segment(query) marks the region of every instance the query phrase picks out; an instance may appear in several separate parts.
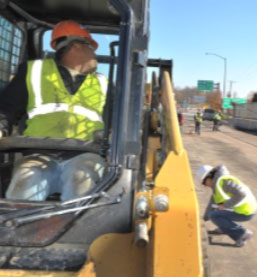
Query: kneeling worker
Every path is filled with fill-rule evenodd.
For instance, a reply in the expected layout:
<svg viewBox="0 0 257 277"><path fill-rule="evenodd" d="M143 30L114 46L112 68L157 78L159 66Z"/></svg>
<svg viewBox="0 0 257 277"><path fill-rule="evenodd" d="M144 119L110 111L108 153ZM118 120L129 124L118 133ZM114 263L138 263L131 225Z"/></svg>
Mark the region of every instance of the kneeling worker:
<svg viewBox="0 0 257 277"><path fill-rule="evenodd" d="M234 240L237 247L241 247L245 245L246 241L252 237L253 232L235 223L236 222L242 222L251 220L255 215L257 211L257 203L255 198L250 189L237 178L231 175L225 166L221 166L213 167L208 165L204 165L199 167L196 175L201 184L212 189L213 193L205 212L204 217L204 221L210 220L218 227L220 231L227 235Z"/></svg>

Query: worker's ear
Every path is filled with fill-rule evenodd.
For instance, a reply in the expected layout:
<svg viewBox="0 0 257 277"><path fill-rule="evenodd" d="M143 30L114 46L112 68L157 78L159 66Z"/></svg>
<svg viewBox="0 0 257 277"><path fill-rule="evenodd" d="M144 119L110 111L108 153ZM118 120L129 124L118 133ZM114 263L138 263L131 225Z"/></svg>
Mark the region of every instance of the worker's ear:
<svg viewBox="0 0 257 277"><path fill-rule="evenodd" d="M205 186L211 188L213 184L213 178L206 178L205 182Z"/></svg>

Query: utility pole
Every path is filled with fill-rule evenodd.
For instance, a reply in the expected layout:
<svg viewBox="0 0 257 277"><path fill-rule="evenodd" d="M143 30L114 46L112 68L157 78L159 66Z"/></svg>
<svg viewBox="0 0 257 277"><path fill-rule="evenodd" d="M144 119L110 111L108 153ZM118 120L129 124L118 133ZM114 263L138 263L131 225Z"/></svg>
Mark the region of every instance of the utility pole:
<svg viewBox="0 0 257 277"><path fill-rule="evenodd" d="M233 83L236 83L236 81L231 80L229 81L230 83L230 87L228 95L229 98L232 97L232 89Z"/></svg>
<svg viewBox="0 0 257 277"><path fill-rule="evenodd" d="M226 87L227 71L227 58L219 55L215 53L208 53L208 52L204 54L208 55L212 55L217 57L223 60L224 64L224 68L223 83L223 91L222 95L224 99L226 96Z"/></svg>

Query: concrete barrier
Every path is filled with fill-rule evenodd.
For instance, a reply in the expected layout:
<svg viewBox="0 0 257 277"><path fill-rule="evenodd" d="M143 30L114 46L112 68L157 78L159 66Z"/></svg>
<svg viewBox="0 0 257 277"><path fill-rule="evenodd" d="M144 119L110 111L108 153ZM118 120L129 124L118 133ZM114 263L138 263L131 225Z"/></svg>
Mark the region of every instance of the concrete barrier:
<svg viewBox="0 0 257 277"><path fill-rule="evenodd" d="M253 131L257 131L257 120L251 119L235 118L229 120L230 125L234 126L236 128L243 129L241 130Z"/></svg>

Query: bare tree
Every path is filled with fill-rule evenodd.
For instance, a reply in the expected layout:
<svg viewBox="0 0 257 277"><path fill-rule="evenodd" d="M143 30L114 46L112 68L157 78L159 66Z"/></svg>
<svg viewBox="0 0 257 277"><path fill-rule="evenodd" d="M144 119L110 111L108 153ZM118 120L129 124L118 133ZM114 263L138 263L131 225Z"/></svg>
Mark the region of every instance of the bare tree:
<svg viewBox="0 0 257 277"><path fill-rule="evenodd" d="M222 100L221 93L220 91L217 91L209 93L207 100L207 104L213 109L217 111L221 110L222 106Z"/></svg>
<svg viewBox="0 0 257 277"><path fill-rule="evenodd" d="M198 90L197 89L196 87L189 87L181 88L177 87L173 89L175 90L174 91L177 103L180 105L181 105L184 103L190 104L194 103L194 96L205 96L205 93Z"/></svg>

